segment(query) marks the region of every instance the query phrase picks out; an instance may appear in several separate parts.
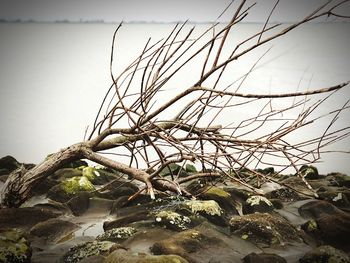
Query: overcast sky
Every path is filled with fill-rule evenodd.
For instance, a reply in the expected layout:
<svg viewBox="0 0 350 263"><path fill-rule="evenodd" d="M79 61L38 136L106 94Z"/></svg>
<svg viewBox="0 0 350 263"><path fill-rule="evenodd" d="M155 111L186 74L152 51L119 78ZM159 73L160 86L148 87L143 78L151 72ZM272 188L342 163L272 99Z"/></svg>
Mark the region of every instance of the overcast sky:
<svg viewBox="0 0 350 263"><path fill-rule="evenodd" d="M183 21L188 19L194 22L199 22L214 21L217 17L232 0L0 0L0 19L10 20L14 20L18 19L23 20L48 21L64 20L77 21L102 20L108 22L129 21L166 22ZM288 22L294 21L306 15L317 7L326 2L326 0L280 0L280 4L277 8L274 16L272 16L271 21ZM254 1L247 1L248 5L257 1L257 4L250 13L247 22L262 22L273 6L276 0L258 0ZM350 4L338 11L343 14L350 14ZM227 15L223 20L230 20ZM238 5L240 1L235 1L234 4Z"/></svg>

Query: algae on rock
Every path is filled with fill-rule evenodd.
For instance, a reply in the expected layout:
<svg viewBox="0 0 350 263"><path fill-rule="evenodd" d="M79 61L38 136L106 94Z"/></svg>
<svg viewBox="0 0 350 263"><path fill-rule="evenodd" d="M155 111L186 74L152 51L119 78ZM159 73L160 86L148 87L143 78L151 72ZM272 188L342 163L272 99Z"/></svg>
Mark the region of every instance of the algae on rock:
<svg viewBox="0 0 350 263"><path fill-rule="evenodd" d="M29 263L31 256L31 249L27 240L20 231L15 229L11 230L8 230L0 232L0 263L9 263L7 262L16 263Z"/></svg>

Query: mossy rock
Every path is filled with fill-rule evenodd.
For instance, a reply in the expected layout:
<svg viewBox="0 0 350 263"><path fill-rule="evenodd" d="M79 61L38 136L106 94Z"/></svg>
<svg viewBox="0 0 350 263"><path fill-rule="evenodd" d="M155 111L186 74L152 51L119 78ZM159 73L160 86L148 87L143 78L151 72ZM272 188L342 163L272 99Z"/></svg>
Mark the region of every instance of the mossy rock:
<svg viewBox="0 0 350 263"><path fill-rule="evenodd" d="M94 241L92 242L87 242L73 246L69 250L62 258L62 262L67 263L75 263L85 258L96 255L107 255L115 249L118 247L115 243L107 241Z"/></svg>
<svg viewBox="0 0 350 263"><path fill-rule="evenodd" d="M219 239L212 237L208 237L201 232L192 228L191 230L186 230L178 233L167 239L154 243L150 249L152 253L156 255L169 254L174 254L179 255L185 258L185 259L189 259L191 253L194 253L209 246L216 244L220 244L221 241Z"/></svg>
<svg viewBox="0 0 350 263"><path fill-rule="evenodd" d="M111 229L100 235L96 237L96 240L99 241L109 241L116 242L121 240L125 240L137 233L137 230L135 228L131 227L118 227L120 228L115 228Z"/></svg>
<svg viewBox="0 0 350 263"><path fill-rule="evenodd" d="M322 178L319 174L317 168L313 166L309 165L302 165L299 170L299 172L305 179L314 180L314 179L318 179Z"/></svg>
<svg viewBox="0 0 350 263"><path fill-rule="evenodd" d="M299 261L301 263L350 263L350 259L348 255L342 251L334 248L334 247L326 245L327 246L321 246L310 251L305 254Z"/></svg>
<svg viewBox="0 0 350 263"><path fill-rule="evenodd" d="M78 169L82 171L82 175L86 177L89 181L95 185L102 185L107 183L117 178L117 176L116 175L109 172L104 169L100 169L93 167L86 167L82 166L78 168Z"/></svg>
<svg viewBox="0 0 350 263"><path fill-rule="evenodd" d="M188 261L181 257L177 255L145 255L147 254L139 255L133 255L126 253L122 253L119 251L115 251L108 256L104 262L105 263L122 263L120 262L127 263L188 263Z"/></svg>
<svg viewBox="0 0 350 263"><path fill-rule="evenodd" d="M58 170L53 174L48 177L53 179L61 181L75 177L79 177L82 176L82 170L74 168L63 168Z"/></svg>
<svg viewBox="0 0 350 263"><path fill-rule="evenodd" d="M225 212L225 214L231 215L237 215L240 213L237 211L241 210L242 205L241 204L239 200L238 200L228 192L222 188L220 187L214 186L211 186L204 188L202 193L197 197L204 200L212 200L216 201L219 205Z"/></svg>
<svg viewBox="0 0 350 263"><path fill-rule="evenodd" d="M192 222L190 218L190 217L182 215L176 212L168 210L164 210L159 212L154 215L155 220L155 224L158 225L166 227L166 228L178 231L186 230L190 228Z"/></svg>
<svg viewBox="0 0 350 263"><path fill-rule="evenodd" d="M271 201L266 198L267 197L256 195L251 195L246 201L244 206L243 207L243 213L246 214L258 212L264 213L266 212L270 212L274 210L274 207Z"/></svg>
<svg viewBox="0 0 350 263"><path fill-rule="evenodd" d="M231 218L230 223L231 234L232 233L259 246L264 247L274 245L284 245L285 242L293 242L291 241L301 242L301 239L298 230L293 226L285 219L279 216L266 213L255 213L242 216L235 216Z"/></svg>
<svg viewBox="0 0 350 263"><path fill-rule="evenodd" d="M95 191L95 187L94 186L86 177L82 176L76 176L71 178L63 180L61 183L55 186L50 189L47 195L50 198L55 201L62 202L66 202L68 201L78 193Z"/></svg>
<svg viewBox="0 0 350 263"><path fill-rule="evenodd" d="M29 243L24 235L19 231L15 229L10 230L0 231L0 263L29 263L31 256L31 249Z"/></svg>

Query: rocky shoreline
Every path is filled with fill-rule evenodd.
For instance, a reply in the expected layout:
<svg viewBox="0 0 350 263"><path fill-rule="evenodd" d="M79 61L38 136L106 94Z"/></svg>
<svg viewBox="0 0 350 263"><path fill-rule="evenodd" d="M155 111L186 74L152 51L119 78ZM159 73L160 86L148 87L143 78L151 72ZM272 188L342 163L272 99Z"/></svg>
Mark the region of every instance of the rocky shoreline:
<svg viewBox="0 0 350 263"><path fill-rule="evenodd" d="M36 263L59 262L73 263L78 262L112 263L123 262L190 262L194 263L263 262L350 262L350 177L339 173L320 175L314 166L303 166L300 171L316 191L318 198L312 198L313 194L299 177L292 175L276 175L271 167L260 171L274 180L264 181L247 171L240 171L240 176L244 177L249 184L260 189L258 194L235 182L228 182L196 180L187 185L185 189L197 197L191 200L182 197L158 193L155 200L144 194L136 195L141 186L131 181L124 175L103 167L92 167L83 161L78 161L58 170L35 188L33 197L19 208L0 208L0 262L31 262ZM0 159L0 189L10 172L21 166L13 157L7 156ZM194 167L188 166L181 176L186 176L196 172ZM130 201L132 195L137 196ZM168 176L165 172L162 176Z"/></svg>

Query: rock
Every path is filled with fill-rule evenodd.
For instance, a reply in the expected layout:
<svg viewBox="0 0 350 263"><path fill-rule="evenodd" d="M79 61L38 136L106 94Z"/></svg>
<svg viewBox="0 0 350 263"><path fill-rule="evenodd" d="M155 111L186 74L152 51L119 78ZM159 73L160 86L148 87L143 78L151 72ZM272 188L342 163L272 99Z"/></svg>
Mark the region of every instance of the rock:
<svg viewBox="0 0 350 263"><path fill-rule="evenodd" d="M202 189L202 193L198 196L199 199L206 200L213 200L217 202L221 208L225 211L227 215L237 215L239 214L238 210L241 209L241 204L232 197L230 193L219 187L213 186L209 186L211 187L206 187L206 189Z"/></svg>
<svg viewBox="0 0 350 263"><path fill-rule="evenodd" d="M66 205L59 202L56 202L52 200L48 200L48 202L46 203L40 203L33 206L47 211L49 211L57 215L61 215L70 214L71 212L71 211Z"/></svg>
<svg viewBox="0 0 350 263"><path fill-rule="evenodd" d="M81 160L78 160L71 162L61 167L64 168L78 168L82 166L88 166L88 163L85 161ZM49 154L48 158L50 156Z"/></svg>
<svg viewBox="0 0 350 263"><path fill-rule="evenodd" d="M302 165L299 170L299 172L305 179L310 180L320 179L324 177L320 176L316 167L309 165Z"/></svg>
<svg viewBox="0 0 350 263"><path fill-rule="evenodd" d="M177 231L187 230L190 226L192 221L191 220L188 216L185 216L173 211L168 210L164 210L155 214L155 224L158 225Z"/></svg>
<svg viewBox="0 0 350 263"><path fill-rule="evenodd" d="M101 241L109 241L116 242L118 241L127 239L135 234L137 231L135 228L131 227L118 227L120 228L115 228L111 229L100 235L96 237L96 240Z"/></svg>
<svg viewBox="0 0 350 263"><path fill-rule="evenodd" d="M289 188L280 188L267 193L264 195L269 199L278 199L284 202L293 202L297 201L302 200L302 199L297 192Z"/></svg>
<svg viewBox="0 0 350 263"><path fill-rule="evenodd" d="M113 200L115 200L123 196L131 196L137 192L139 190L138 187L129 182L125 182L121 181L118 180L109 185L108 186L107 188L103 188L103 190L98 191L96 195L99 197L108 199Z"/></svg>
<svg viewBox="0 0 350 263"><path fill-rule="evenodd" d="M330 181L329 182L329 185L332 186L345 187L350 188L350 176L346 175L347 174L337 173L331 173L326 176L326 180Z"/></svg>
<svg viewBox="0 0 350 263"><path fill-rule="evenodd" d="M12 228L29 229L36 224L40 222L48 220L48 219L57 217L59 214L53 212L48 210L35 207L27 207L23 208L6 208L0 209L0 224L1 228Z"/></svg>
<svg viewBox="0 0 350 263"><path fill-rule="evenodd" d="M112 180L116 178L115 176L112 176L108 173L103 170L99 170L93 167L83 167L79 168L82 170L82 175L86 177L89 181L95 185L102 185L107 183Z"/></svg>
<svg viewBox="0 0 350 263"><path fill-rule="evenodd" d="M50 198L55 201L61 202L65 202L69 201L72 197L78 193L85 192L91 192L95 190L95 188L93 185L86 177L82 176L76 176L69 179L65 179L59 184L50 189L47 195Z"/></svg>
<svg viewBox="0 0 350 263"><path fill-rule="evenodd" d="M186 230L178 233L167 239L160 241L154 243L150 249L153 254L158 255L166 254L167 255L172 254L179 255L184 258L191 262L192 262L191 252L192 254L211 245L220 244L220 240L212 237L208 237L199 231L191 229L192 230Z"/></svg>
<svg viewBox="0 0 350 263"><path fill-rule="evenodd" d="M26 238L19 230L14 229L12 230L4 230L0 231L0 263L31 263L31 257L32 251L30 247L29 243Z"/></svg>
<svg viewBox="0 0 350 263"><path fill-rule="evenodd" d="M58 170L53 174L48 177L52 179L62 181L66 179L70 179L70 178L82 176L82 170L73 168L62 168Z"/></svg>
<svg viewBox="0 0 350 263"><path fill-rule="evenodd" d="M65 263L74 263L78 262L83 259L91 256L102 255L106 255L108 254L117 248L117 246L115 243L107 241L95 241L91 242L87 242L80 244L74 246L70 248L68 252L63 256L62 261Z"/></svg>
<svg viewBox="0 0 350 263"><path fill-rule="evenodd" d="M274 210L274 207L272 203L267 198L263 196L253 195L254 196L250 196L246 201L243 207L243 213L246 214L258 212L262 213L266 212L270 212Z"/></svg>
<svg viewBox="0 0 350 263"><path fill-rule="evenodd" d="M284 245L285 242L291 242L293 241L300 242L301 238L299 237L299 233L295 227L291 225L288 221L283 218L279 216L266 213L255 213L242 216L236 216L232 217L230 221L230 225L231 233L240 236L242 239L247 240L262 247L274 245Z"/></svg>
<svg viewBox="0 0 350 263"><path fill-rule="evenodd" d="M243 262L246 263L287 263L287 261L282 257L278 255L274 254L262 253L258 254L254 253L251 253L243 258Z"/></svg>
<svg viewBox="0 0 350 263"><path fill-rule="evenodd" d="M303 216L311 219L311 220L302 225L302 229L309 234L315 238L321 244L329 244L335 247L346 251L350 251L350 245L349 241L350 231L350 214L343 211L339 209L333 205L327 202L323 201L314 201L308 203L304 205L299 208L299 213Z"/></svg>
<svg viewBox="0 0 350 263"><path fill-rule="evenodd" d="M200 215L204 217L214 224L222 226L227 226L227 222L225 212L219 205L216 201L212 200L189 200L191 201L186 201L179 205L180 206L179 211L180 212L184 212L189 211L188 212L193 214L194 215Z"/></svg>
<svg viewBox="0 0 350 263"><path fill-rule="evenodd" d="M123 227L127 226L132 223L145 220L150 219L150 215L142 211L140 212L136 212L132 214L127 215L122 217L119 217L115 220L109 221L105 221L103 224L103 229L106 231L115 228Z"/></svg>
<svg viewBox="0 0 350 263"><path fill-rule="evenodd" d="M92 255L94 256L90 256L79 261L79 263L104 263L105 259L105 257L100 255Z"/></svg>
<svg viewBox="0 0 350 263"><path fill-rule="evenodd" d="M350 263L350 259L348 255L342 251L334 248L335 247L329 246L321 246L317 248L316 248L311 251L307 252L299 261L301 263L318 263L316 262L325 263Z"/></svg>
<svg viewBox="0 0 350 263"><path fill-rule="evenodd" d="M79 193L68 201L66 204L70 209L72 211L73 215L77 216L81 215L89 208L90 200L90 194L87 192L82 192L80 193Z"/></svg>
<svg viewBox="0 0 350 263"><path fill-rule="evenodd" d="M125 253L121 253L120 251L115 251L108 256L104 262L105 263L122 263L120 262L127 263L188 263L188 261L181 257L177 255L158 255L158 256L142 254L140 255L133 255L129 253L123 252Z"/></svg>
<svg viewBox="0 0 350 263"><path fill-rule="evenodd" d="M0 175L8 174L10 173L14 170L20 167L21 165L14 157L10 156L5 156L0 159Z"/></svg>
<svg viewBox="0 0 350 263"><path fill-rule="evenodd" d="M45 179L41 181L33 187L32 191L32 195L35 196L47 194L48 190L50 189L59 183L58 181L51 178L45 178Z"/></svg>
<svg viewBox="0 0 350 263"><path fill-rule="evenodd" d="M323 187L317 191L318 196L319 194L319 199L327 201L331 203L337 207L341 209L344 209L350 211L350 191L348 188L338 187Z"/></svg>
<svg viewBox="0 0 350 263"><path fill-rule="evenodd" d="M66 240L68 236L72 235L72 233L76 230L80 228L80 227L75 224L68 221L61 220L61 219L54 218L43 222L41 222L32 227L30 231L30 235L38 237L48 242L54 243L58 243L63 240Z"/></svg>

